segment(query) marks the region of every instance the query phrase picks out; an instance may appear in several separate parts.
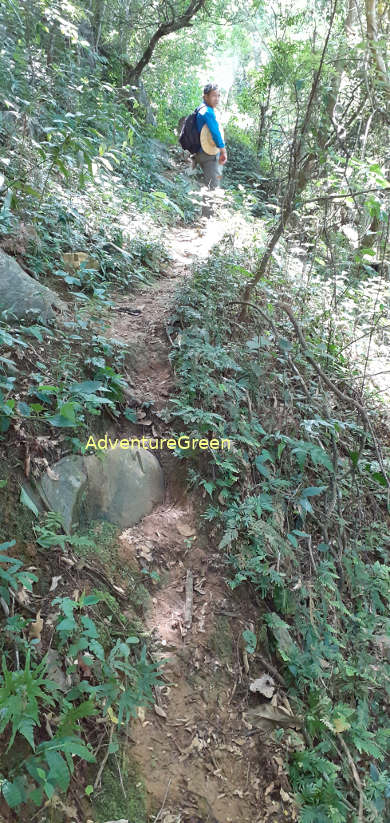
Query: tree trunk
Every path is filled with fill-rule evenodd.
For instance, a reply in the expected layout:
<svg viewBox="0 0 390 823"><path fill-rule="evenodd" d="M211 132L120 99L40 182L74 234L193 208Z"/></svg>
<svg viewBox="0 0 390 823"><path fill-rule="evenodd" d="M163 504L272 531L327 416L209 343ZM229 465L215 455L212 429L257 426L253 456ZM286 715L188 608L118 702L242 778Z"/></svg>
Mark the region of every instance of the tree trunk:
<svg viewBox="0 0 390 823"><path fill-rule="evenodd" d="M366 17L367 27L367 35L371 53L376 73L381 83L388 98L390 98L390 81L385 62L382 55L378 42L378 37L376 13L376 0L365 0Z"/></svg>
<svg viewBox="0 0 390 823"><path fill-rule="evenodd" d="M334 21L338 0L335 0L332 11L327 34L325 40L318 69L315 73L305 113L301 127L298 130L298 115L296 121L290 154L289 171L289 180L287 190L282 202L279 220L267 244L265 251L253 278L246 285L243 296L243 305L238 319L241 323L246 318L247 306L251 293L261 278L265 273L275 247L283 233L294 208L297 194L303 190L309 180L313 162L313 154L303 155L304 139L309 127L315 100L317 96L318 87L327 48Z"/></svg>

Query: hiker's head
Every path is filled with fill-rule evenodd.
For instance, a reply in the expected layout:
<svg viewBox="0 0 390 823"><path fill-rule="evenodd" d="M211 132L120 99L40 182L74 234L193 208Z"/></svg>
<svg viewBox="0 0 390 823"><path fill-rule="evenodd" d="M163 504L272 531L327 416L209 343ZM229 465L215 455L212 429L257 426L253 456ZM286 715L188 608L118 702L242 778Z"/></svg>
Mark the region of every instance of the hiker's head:
<svg viewBox="0 0 390 823"><path fill-rule="evenodd" d="M214 83L208 83L203 90L203 97L206 104L211 107L214 108L219 104L220 93L218 85Z"/></svg>

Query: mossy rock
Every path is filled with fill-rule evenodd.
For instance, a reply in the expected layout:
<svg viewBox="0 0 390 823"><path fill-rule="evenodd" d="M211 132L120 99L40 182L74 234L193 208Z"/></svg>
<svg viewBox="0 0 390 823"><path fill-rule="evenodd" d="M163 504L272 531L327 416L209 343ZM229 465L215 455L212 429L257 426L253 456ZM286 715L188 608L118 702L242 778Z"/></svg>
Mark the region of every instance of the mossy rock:
<svg viewBox="0 0 390 823"><path fill-rule="evenodd" d="M145 788L137 766L132 758L126 752L124 756L120 754L117 755L120 765L123 785L126 793L126 799L124 796L119 775L118 767L113 756L108 759L103 775L101 790L93 800L93 817L94 823L106 823L106 821L124 819L134 823L148 823L148 817L146 809Z"/></svg>

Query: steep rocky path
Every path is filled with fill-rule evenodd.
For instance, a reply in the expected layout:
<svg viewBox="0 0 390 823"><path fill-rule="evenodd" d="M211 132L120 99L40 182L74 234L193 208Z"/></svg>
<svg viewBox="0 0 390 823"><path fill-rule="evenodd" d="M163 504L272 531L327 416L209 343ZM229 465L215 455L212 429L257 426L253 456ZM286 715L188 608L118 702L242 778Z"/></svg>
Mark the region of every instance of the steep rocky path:
<svg viewBox="0 0 390 823"><path fill-rule="evenodd" d="M138 524L121 535L121 556L124 563L136 564L150 573L151 602L145 616L155 658L165 658L164 676L166 685L157 691L155 711L141 711L131 730L132 752L140 767L146 787L151 820L163 823L255 823L296 819L286 792L287 806L281 802L281 792L288 789L278 746L265 744L243 717L244 709L255 704L249 688L250 680L264 674L264 668L248 671L247 659L242 652L242 631L254 628L255 608L242 595L231 591L226 582L226 570L211 535L207 535L199 517L201 497L186 490L185 466L167 451L158 454L165 472L166 496L164 503ZM165 273L152 288L148 287L126 300L118 299L118 306L140 313L115 312L110 334L132 345L136 353L134 401L151 403L148 413L141 421L144 436L168 436L171 430L162 413L175 386L169 358L170 345L167 324L173 305L174 295L181 281L190 275L192 262L205 257L224 232L224 224L210 221L204 228L178 228L170 237L172 260ZM186 626L186 604L191 581L193 589L192 615Z"/></svg>

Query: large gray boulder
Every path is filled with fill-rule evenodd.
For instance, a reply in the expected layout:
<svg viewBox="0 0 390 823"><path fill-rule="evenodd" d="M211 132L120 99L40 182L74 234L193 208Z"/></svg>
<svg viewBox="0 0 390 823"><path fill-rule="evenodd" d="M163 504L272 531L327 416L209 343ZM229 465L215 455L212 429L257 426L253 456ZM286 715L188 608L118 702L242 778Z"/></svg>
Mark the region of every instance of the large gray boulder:
<svg viewBox="0 0 390 823"><path fill-rule="evenodd" d="M81 516L81 505L87 490L87 474L84 463L85 458L75 455L71 455L63 458L51 467L50 474L45 473L38 482L37 489L48 510L56 512L62 515L65 529L68 534L79 525Z"/></svg>
<svg viewBox="0 0 390 823"><path fill-rule="evenodd" d="M16 260L0 249L0 313L6 310L10 313L10 320L14 315L18 320L29 316L39 317L44 323L57 316L55 309L61 312L66 310L66 304L50 289L38 283L23 270Z"/></svg>
<svg viewBox="0 0 390 823"><path fill-rule="evenodd" d="M155 505L162 502L164 495L164 483L162 469L156 457L148 451L141 448L117 449L106 450L103 460L93 455L84 459L88 480L88 490L84 505L84 515L87 520L102 519L124 528L134 525L143 517L151 512Z"/></svg>
<svg viewBox="0 0 390 823"><path fill-rule="evenodd" d="M81 522L86 523L92 520L104 520L124 528L132 526L152 511L155 505L163 501L164 493L164 482L162 469L156 457L143 448L125 449L107 449L101 456L68 456L63 458L50 468L50 474L45 473L38 482L37 488L47 508L62 515L67 533L71 533Z"/></svg>

